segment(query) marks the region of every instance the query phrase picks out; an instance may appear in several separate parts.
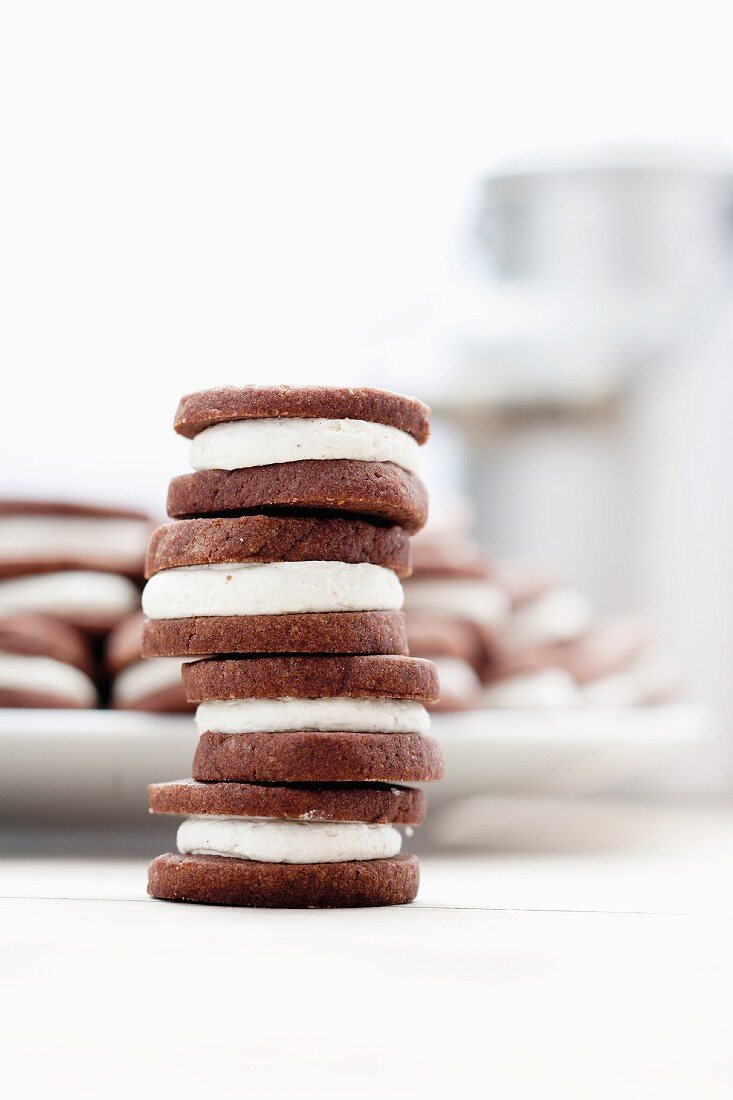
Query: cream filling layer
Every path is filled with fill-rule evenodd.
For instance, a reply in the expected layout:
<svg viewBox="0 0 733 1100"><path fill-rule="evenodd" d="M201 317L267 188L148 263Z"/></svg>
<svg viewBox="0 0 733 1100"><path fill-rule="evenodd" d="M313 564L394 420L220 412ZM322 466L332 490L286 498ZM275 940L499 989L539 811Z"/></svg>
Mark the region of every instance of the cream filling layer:
<svg viewBox="0 0 733 1100"><path fill-rule="evenodd" d="M481 690L481 683L473 667L467 661L454 657L431 657L437 670L440 688L440 698L449 697L453 699L468 700L476 698Z"/></svg>
<svg viewBox="0 0 733 1100"><path fill-rule="evenodd" d="M113 681L112 694L114 702L123 706L155 692L179 685L183 691L181 676L182 657L160 657L147 660L138 661L119 672Z"/></svg>
<svg viewBox="0 0 733 1100"><path fill-rule="evenodd" d="M515 609L503 639L511 646L537 645L574 639L588 629L592 623L593 611L590 602L579 592L571 588L556 588Z"/></svg>
<svg viewBox="0 0 733 1100"><path fill-rule="evenodd" d="M492 628L499 628L505 621L509 611L509 600L502 588L490 582L465 578L436 579L409 579L404 584L404 610L436 615L440 617L462 619Z"/></svg>
<svg viewBox="0 0 733 1100"><path fill-rule="evenodd" d="M134 584L126 578L112 574L87 571L62 571L7 579L0 582L0 612L35 612L61 615L88 614L115 617L124 615L137 609L139 605L139 593Z"/></svg>
<svg viewBox="0 0 733 1100"><path fill-rule="evenodd" d="M0 560L23 558L44 561L73 556L123 568L139 568L144 558L150 527L145 521L119 518L101 518L74 516L25 516L5 516L0 518Z"/></svg>
<svg viewBox="0 0 733 1100"><path fill-rule="evenodd" d="M177 831L177 846L181 854L217 855L273 863L329 863L386 858L399 854L402 838L398 830L391 825L371 825L359 822L355 823L306 822L207 815L187 818Z"/></svg>
<svg viewBox="0 0 733 1100"><path fill-rule="evenodd" d="M391 462L410 472L417 472L419 465L419 445L411 435L392 426L351 419L300 418L242 420L214 425L197 434L191 443L190 462L195 470L223 469L230 470L295 461L346 459L375 462Z"/></svg>
<svg viewBox="0 0 733 1100"><path fill-rule="evenodd" d="M246 734L258 732L309 731L337 731L350 732L427 734L430 728L430 717L424 706L413 701L377 698L353 698L339 697L308 699L288 698L210 701L199 704L196 713L196 723L200 733Z"/></svg>
<svg viewBox="0 0 733 1100"><path fill-rule="evenodd" d="M50 693L68 698L81 707L91 707L96 703L97 695L93 682L85 673L73 666L49 657L17 654L0 653L0 688L23 691Z"/></svg>
<svg viewBox="0 0 733 1100"><path fill-rule="evenodd" d="M368 563L351 564L340 562L306 561L293 562L218 564L181 567L160 572L149 580L143 593L143 610L151 619L173 619L191 616L215 616L385 610L399 610L403 600L402 586L393 571Z"/></svg>
<svg viewBox="0 0 733 1100"><path fill-rule="evenodd" d="M482 701L485 706L499 708L547 708L576 706L582 698L574 680L565 670L549 668L515 675L491 684L484 688L482 695Z"/></svg>

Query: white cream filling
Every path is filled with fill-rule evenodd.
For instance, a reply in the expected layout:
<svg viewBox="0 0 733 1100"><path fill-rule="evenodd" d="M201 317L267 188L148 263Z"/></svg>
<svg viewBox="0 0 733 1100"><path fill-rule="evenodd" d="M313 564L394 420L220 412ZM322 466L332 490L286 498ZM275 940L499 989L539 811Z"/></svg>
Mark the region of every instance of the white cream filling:
<svg viewBox="0 0 733 1100"><path fill-rule="evenodd" d="M430 717L423 705L412 701L378 698L356 698L336 697L312 699L288 698L211 701L200 703L195 714L199 733L246 734L256 732L275 732L299 730L387 733L404 733L427 734L430 728Z"/></svg>
<svg viewBox="0 0 733 1100"><path fill-rule="evenodd" d="M504 623L509 611L509 599L499 586L487 581L465 578L409 579L404 584L404 602L405 610L465 620L492 628L498 628Z"/></svg>
<svg viewBox="0 0 733 1100"><path fill-rule="evenodd" d="M12 578L0 581L0 612L35 612L62 615L86 614L115 617L120 617L137 609L139 605L139 592L129 579L113 574L84 571L63 571Z"/></svg>
<svg viewBox="0 0 733 1100"><path fill-rule="evenodd" d="M123 568L139 568L144 558L150 527L145 521L129 519L73 516L19 515L0 517L0 560L23 558L43 561L72 556Z"/></svg>
<svg viewBox="0 0 733 1100"><path fill-rule="evenodd" d="M191 443L190 462L195 470L223 469L230 470L295 461L346 459L377 462L391 462L411 472L416 472L419 465L419 445L411 435L392 426L349 419L303 418L255 419L216 424L197 434Z"/></svg>
<svg viewBox="0 0 733 1100"><path fill-rule="evenodd" d="M438 674L441 699L445 697L470 700L478 696L481 689L481 683L473 667L467 661L453 657L433 657L432 659Z"/></svg>
<svg viewBox="0 0 733 1100"><path fill-rule="evenodd" d="M402 605L403 595L400 581L391 570L368 563L351 564L340 562L307 561L293 562L218 564L181 567L160 572L149 580L143 593L143 610L151 619L172 619L193 616L276 614L384 610L398 610Z"/></svg>
<svg viewBox="0 0 733 1100"><path fill-rule="evenodd" d="M180 657L162 657L138 661L119 672L115 678L112 689L113 701L122 706L153 693L180 684L182 692L181 668L183 661Z"/></svg>
<svg viewBox="0 0 733 1100"><path fill-rule="evenodd" d="M491 684L483 689L482 700L485 706L499 708L546 708L576 706L582 697L574 680L565 670L549 668L515 675Z"/></svg>
<svg viewBox="0 0 733 1100"><path fill-rule="evenodd" d="M591 603L579 592L570 588L556 588L517 608L507 625L503 640L513 647L545 644L577 638L591 626L593 615Z"/></svg>
<svg viewBox="0 0 733 1100"><path fill-rule="evenodd" d="M211 854L272 863L329 863L386 858L399 854L402 838L398 830L391 825L372 825L359 822L343 823L306 822L207 815L187 818L180 826L177 835L177 846L181 854Z"/></svg>
<svg viewBox="0 0 733 1100"><path fill-rule="evenodd" d="M73 666L46 656L35 656L18 654L0 653L0 687L11 690L32 691L57 694L70 699L80 707L90 707L95 704L97 696L93 682L85 673Z"/></svg>

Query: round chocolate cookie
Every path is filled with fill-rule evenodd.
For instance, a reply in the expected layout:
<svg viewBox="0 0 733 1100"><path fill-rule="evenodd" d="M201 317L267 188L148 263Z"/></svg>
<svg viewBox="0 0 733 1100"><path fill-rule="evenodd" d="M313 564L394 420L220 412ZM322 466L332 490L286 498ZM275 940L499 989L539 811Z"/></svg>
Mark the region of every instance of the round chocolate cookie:
<svg viewBox="0 0 733 1100"><path fill-rule="evenodd" d="M466 661L478 672L483 669L486 657L486 642L475 624L461 620L447 620L425 614L413 613L406 617L409 650L411 655L431 659L439 657L448 657Z"/></svg>
<svg viewBox="0 0 733 1100"><path fill-rule="evenodd" d="M144 573L147 578L162 570L185 566L235 562L320 561L365 562L392 569L401 578L410 574L410 548L408 535L398 526L382 527L356 520L252 515L237 517L180 520L160 527L152 534Z"/></svg>
<svg viewBox="0 0 733 1100"><path fill-rule="evenodd" d="M190 702L213 700L259 698L313 698L336 697L365 698L371 697L405 699L428 702L437 700L439 692L438 680L433 664L427 660L396 655L344 656L311 656L295 655L254 657L237 659L207 659L184 665L183 674L184 689Z"/></svg>
<svg viewBox="0 0 733 1100"><path fill-rule="evenodd" d="M429 437L429 407L414 398L369 387L352 388L319 386L263 386L249 385L242 387L222 387L185 395L181 400L175 415L174 428L180 434L190 439L212 425L236 420L298 418L352 419L388 425L409 433L422 445Z"/></svg>
<svg viewBox="0 0 733 1100"><path fill-rule="evenodd" d="M150 517L144 512L138 510L94 505L76 502L51 501L20 499L0 499L0 516L19 515L59 516L110 519L128 519L148 522Z"/></svg>
<svg viewBox="0 0 733 1100"><path fill-rule="evenodd" d="M289 731L273 733L225 734L206 732L201 736L195 755L192 771L194 779L204 782L238 781L265 783L300 783L367 782L398 783L431 782L443 779L443 763L438 741L426 735L340 732Z"/></svg>
<svg viewBox="0 0 733 1100"><path fill-rule="evenodd" d="M179 855L168 853L158 857L150 864L148 892L154 898L233 906L284 908L342 908L407 904L416 896L419 883L419 864L414 856L402 855L381 859L320 864L290 864L268 863L219 856Z"/></svg>
<svg viewBox="0 0 733 1100"><path fill-rule="evenodd" d="M336 653L341 654L406 654L407 647L403 612L319 612L315 613L193 617L165 620L145 620L143 636L143 653L145 657L166 656L204 656L218 654Z"/></svg>
<svg viewBox="0 0 733 1100"><path fill-rule="evenodd" d="M230 782L203 783L190 779L148 785L150 812L163 814L268 817L287 820L346 822L362 822L377 824L419 825L425 819L426 801L423 791L413 788L375 784L274 785Z"/></svg>
<svg viewBox="0 0 733 1100"><path fill-rule="evenodd" d="M40 614L29 613L0 616L0 652L30 656L45 656L73 666L90 676L92 671L92 655L88 641L77 629L58 620Z"/></svg>
<svg viewBox="0 0 733 1100"><path fill-rule="evenodd" d="M476 544L466 540L421 536L412 543L413 572L416 577L450 577L482 580L491 578L492 571L482 549Z"/></svg>
<svg viewBox="0 0 733 1100"><path fill-rule="evenodd" d="M142 612L138 611L121 621L111 632L107 637L105 649L105 658L108 669L114 674L137 661L143 659L141 650L144 619Z"/></svg>
<svg viewBox="0 0 733 1100"><path fill-rule="evenodd" d="M230 470L202 470L173 478L169 487L167 509L172 518L222 515L255 511L292 509L361 516L390 524L397 524L411 534L421 529L427 519L428 503L425 486L417 476L390 462L373 462L345 459L307 460Z"/></svg>

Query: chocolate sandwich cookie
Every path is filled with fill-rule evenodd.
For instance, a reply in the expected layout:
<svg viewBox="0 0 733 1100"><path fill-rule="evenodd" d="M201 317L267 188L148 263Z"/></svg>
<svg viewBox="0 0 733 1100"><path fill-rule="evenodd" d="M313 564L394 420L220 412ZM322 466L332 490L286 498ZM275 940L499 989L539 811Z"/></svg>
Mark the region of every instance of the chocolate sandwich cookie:
<svg viewBox="0 0 733 1100"><path fill-rule="evenodd" d="M437 700L439 688L433 663L423 659L393 655L347 656L280 656L256 657L237 659L208 659L187 664L183 671L184 687L189 701L198 703L209 700L297 698L302 699L321 699L329 697L402 699L429 702Z"/></svg>
<svg viewBox="0 0 733 1100"><path fill-rule="evenodd" d="M204 782L235 781L285 783L379 782L390 783L436 782L444 776L442 756L437 740L426 735L324 731L290 731L232 734L205 732L201 735L194 759L192 774L195 779Z"/></svg>
<svg viewBox="0 0 733 1100"><path fill-rule="evenodd" d="M408 535L399 526L381 527L358 520L253 515L237 517L182 520L159 527L152 535L146 561L145 576L149 578L161 571L180 567L249 562L264 563L273 562L338 561L352 564L368 563L390 569L402 578L410 573L410 548Z"/></svg>
<svg viewBox="0 0 733 1100"><path fill-rule="evenodd" d="M150 784L148 788L150 811L158 814L243 816L253 818L332 822L356 822L417 826L424 820L426 809L425 795L419 789L381 784L322 784L318 785L292 784L285 785L232 782L202 783L189 778L177 781Z"/></svg>
<svg viewBox="0 0 733 1100"><path fill-rule="evenodd" d="M426 488L416 475L389 462L371 462L345 459L323 460L303 460L229 470L204 469L174 478L169 485L167 511L172 518L181 518L267 511L313 511L366 517L382 523L397 524L412 534L426 523L428 507Z"/></svg>
<svg viewBox="0 0 733 1100"><path fill-rule="evenodd" d="M469 622L445 620L425 615L413 614L406 617L409 650L411 655L430 659L435 665L440 685L440 697L438 701L429 705L429 710L436 712L453 712L475 708L480 704L481 676L487 657L487 642L475 625Z"/></svg>
<svg viewBox="0 0 733 1100"><path fill-rule="evenodd" d="M391 858L333 863L296 864L269 863L209 855L181 855L168 854L157 857L150 866L148 891L155 898L223 905L284 908L333 908L379 906L407 904L416 896L419 883L418 861L414 856L400 855Z"/></svg>
<svg viewBox="0 0 733 1100"><path fill-rule="evenodd" d="M148 560L149 579L143 594L143 609L153 624L145 632L145 655L281 652L405 652L406 645L400 609L404 595L398 578L409 570L409 547L406 534L398 527L379 529L368 523L338 519L248 516L181 521L162 528L154 536Z"/></svg>
<svg viewBox="0 0 733 1100"><path fill-rule="evenodd" d="M120 623L109 635L106 646L106 665L112 676L111 695L112 708L163 713L190 713L195 708L186 701L181 678L181 658L165 657L142 660L143 614L137 612Z"/></svg>
<svg viewBox="0 0 733 1100"><path fill-rule="evenodd" d="M222 387L185 395L180 401L174 420L175 431L189 439L210 427L225 422L254 419L348 419L387 425L408 433L421 445L429 438L429 408L417 399L369 387L285 386L261 386L249 385L242 387Z"/></svg>
<svg viewBox="0 0 733 1100"><path fill-rule="evenodd" d="M58 621L36 614L0 616L0 707L62 708L85 708L95 706L97 692L91 679L92 657L87 641L78 631Z"/></svg>
<svg viewBox="0 0 733 1100"><path fill-rule="evenodd" d="M488 707L516 709L552 708L572 707L578 704L580 697L577 686L571 675L551 659L540 655L528 653L520 656L495 656L485 676L482 697L483 704Z"/></svg>
<svg viewBox="0 0 733 1100"><path fill-rule="evenodd" d="M140 511L88 505L80 503L20 500L2 500L0 504L0 577L10 577L67 570L90 570L123 574L134 577L141 575L147 541L151 524L148 516Z"/></svg>
<svg viewBox="0 0 733 1100"><path fill-rule="evenodd" d="M147 657L181 656L188 657L215 654L282 654L295 653L342 654L405 654L407 650L404 615L397 611L356 612L193 616L176 619L153 619L145 621L143 639L143 654Z"/></svg>
<svg viewBox="0 0 733 1100"><path fill-rule="evenodd" d="M179 518L270 510L300 510L355 515L402 526L411 533L423 527L427 516L427 495L417 473L419 448L429 435L429 408L411 398L365 388L278 387L249 386L208 391L183 397L176 416L175 429L192 439L191 464L196 473L172 480L168 500L169 515Z"/></svg>

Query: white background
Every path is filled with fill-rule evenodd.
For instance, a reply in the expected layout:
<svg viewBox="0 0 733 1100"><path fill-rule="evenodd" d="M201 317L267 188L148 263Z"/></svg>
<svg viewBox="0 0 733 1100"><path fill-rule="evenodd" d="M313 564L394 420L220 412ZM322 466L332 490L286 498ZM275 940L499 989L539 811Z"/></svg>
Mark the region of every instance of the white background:
<svg viewBox="0 0 733 1100"><path fill-rule="evenodd" d="M199 386L256 380L355 380L362 377L365 336L393 312L431 293L442 275L467 185L490 162L517 151L567 143L629 140L727 143L731 135L730 56L722 4L702 2L679 9L665 3L478 3L169 3L7 3L0 17L0 357L3 373L0 491L119 497L161 508L166 478L186 466L185 447L168 428L179 393Z"/></svg>

